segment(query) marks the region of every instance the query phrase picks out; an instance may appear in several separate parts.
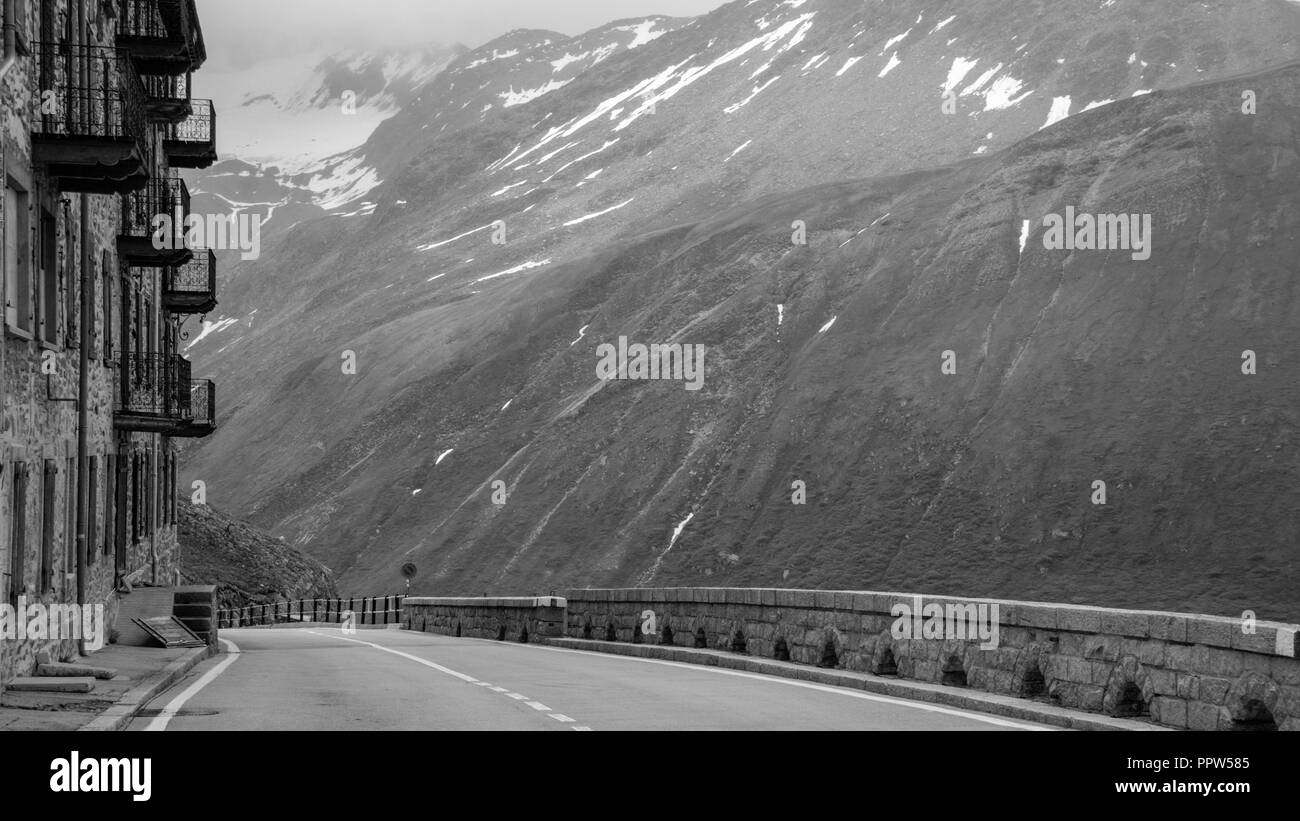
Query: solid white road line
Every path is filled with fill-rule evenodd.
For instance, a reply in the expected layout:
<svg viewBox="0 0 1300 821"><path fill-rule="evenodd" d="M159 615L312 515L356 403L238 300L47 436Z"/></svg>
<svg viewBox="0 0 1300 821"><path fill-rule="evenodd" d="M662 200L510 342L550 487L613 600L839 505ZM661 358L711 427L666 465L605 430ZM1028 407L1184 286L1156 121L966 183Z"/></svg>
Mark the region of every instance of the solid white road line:
<svg viewBox="0 0 1300 821"><path fill-rule="evenodd" d="M328 635L311 630L306 630L305 632L321 637L334 639L361 644L407 659L452 676L468 683L481 684L478 680L473 677L410 654L393 649L374 643L340 636ZM493 686L494 690L499 689ZM504 691L504 687L499 690Z"/></svg>
<svg viewBox="0 0 1300 821"><path fill-rule="evenodd" d="M1033 731L1053 731L1058 728L1023 723L982 714L924 703L871 694L850 689L728 669L663 660L526 644L510 643L509 647L559 653L580 654L589 657L636 662L681 668L696 671L759 680L903 707L958 717L1004 727Z"/></svg>
<svg viewBox="0 0 1300 821"><path fill-rule="evenodd" d="M165 731L169 723L190 699L215 679L239 658L240 650L235 643L227 639L219 639L226 648L228 656L179 694L170 702L162 710L143 730L147 731Z"/></svg>

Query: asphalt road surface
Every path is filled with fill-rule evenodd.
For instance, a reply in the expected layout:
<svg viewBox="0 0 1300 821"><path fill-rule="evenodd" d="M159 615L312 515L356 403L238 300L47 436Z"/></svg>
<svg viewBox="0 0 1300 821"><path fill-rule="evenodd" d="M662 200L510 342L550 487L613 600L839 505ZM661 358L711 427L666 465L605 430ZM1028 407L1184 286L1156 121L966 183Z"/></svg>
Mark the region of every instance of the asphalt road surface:
<svg viewBox="0 0 1300 821"><path fill-rule="evenodd" d="M856 690L715 668L546 647L392 630L359 630L347 637L337 628L230 630L221 632L226 652L205 661L158 698L128 728L132 730L550 730L1041 730L1049 727L930 704L894 699Z"/></svg>

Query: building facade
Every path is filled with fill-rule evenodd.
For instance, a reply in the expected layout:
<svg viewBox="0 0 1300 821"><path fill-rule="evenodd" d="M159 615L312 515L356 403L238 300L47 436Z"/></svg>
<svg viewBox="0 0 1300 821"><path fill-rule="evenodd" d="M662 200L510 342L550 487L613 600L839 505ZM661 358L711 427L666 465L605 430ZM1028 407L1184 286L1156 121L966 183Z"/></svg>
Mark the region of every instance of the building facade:
<svg viewBox="0 0 1300 821"><path fill-rule="evenodd" d="M190 98L190 78L207 57L194 0L4 0L4 56L0 64L0 152L3 330L0 346L0 567L4 605L103 605L106 626L113 625L121 596L137 585L172 586L178 574L176 440L209 435L215 427L215 385L194 378L181 351L183 321L215 308L215 257L209 250L187 247L182 236L190 198L177 168L202 168L215 161L215 113L210 102ZM32 672L38 651L48 649L61 659L83 648L75 638L0 638L0 683Z"/></svg>

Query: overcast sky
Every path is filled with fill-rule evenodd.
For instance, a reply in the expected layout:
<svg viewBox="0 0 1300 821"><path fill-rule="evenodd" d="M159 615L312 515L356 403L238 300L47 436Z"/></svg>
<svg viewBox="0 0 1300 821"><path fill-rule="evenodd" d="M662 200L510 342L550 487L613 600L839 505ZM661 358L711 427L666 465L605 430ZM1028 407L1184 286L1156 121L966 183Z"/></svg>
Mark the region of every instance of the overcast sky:
<svg viewBox="0 0 1300 821"><path fill-rule="evenodd" d="M376 46L436 42L448 45L459 42L473 48L515 28L551 29L571 36L617 19L650 15L695 16L724 4L728 0L359 0L199 0L198 8L213 67L230 68L268 55L318 49L370 49Z"/></svg>

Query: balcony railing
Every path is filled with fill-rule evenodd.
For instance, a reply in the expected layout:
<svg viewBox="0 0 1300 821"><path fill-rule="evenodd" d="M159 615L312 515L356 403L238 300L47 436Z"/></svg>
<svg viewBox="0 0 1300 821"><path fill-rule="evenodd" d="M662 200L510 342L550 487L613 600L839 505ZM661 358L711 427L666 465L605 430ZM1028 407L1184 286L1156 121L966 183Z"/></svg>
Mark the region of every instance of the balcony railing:
<svg viewBox="0 0 1300 821"><path fill-rule="evenodd" d="M117 44L130 50L133 58L142 71L152 74L178 74L199 69L206 58L206 50L194 0L118 0Z"/></svg>
<svg viewBox="0 0 1300 821"><path fill-rule="evenodd" d="M211 249L192 249L195 257L187 264L166 268L164 274L164 302L169 311L175 314L208 314L217 306L216 291L216 255Z"/></svg>
<svg viewBox="0 0 1300 821"><path fill-rule="evenodd" d="M190 381L190 418L169 433L173 436L181 438L203 438L212 434L216 428L216 390L213 380L200 379Z"/></svg>
<svg viewBox="0 0 1300 821"><path fill-rule="evenodd" d="M59 179L61 190L91 193L119 193L139 189L148 178L153 159L144 87L127 54L120 49L92 46L75 46L63 43L34 42L32 52L39 93L33 100L32 133L34 162L46 165L51 176Z"/></svg>
<svg viewBox="0 0 1300 821"><path fill-rule="evenodd" d="M170 166L180 168L205 168L217 161L216 142L216 112L211 100L196 99L191 101L191 114L182 121L168 125L165 130L164 147Z"/></svg>
<svg viewBox="0 0 1300 821"><path fill-rule="evenodd" d="M166 75L146 74L141 77L146 96L146 105L149 117L152 121L171 124L184 121L191 113L191 76L187 73L173 76Z"/></svg>
<svg viewBox="0 0 1300 821"><path fill-rule="evenodd" d="M172 354L132 354L122 356L121 372L115 406L115 424L119 429L149 432L168 432L178 426L191 423L193 416L191 401L191 362L183 357Z"/></svg>
<svg viewBox="0 0 1300 821"><path fill-rule="evenodd" d="M123 196L122 227L117 243L120 257L129 265L150 267L186 264L192 259L192 252L185 245L186 222L190 213L190 196L184 181L173 171L166 175L152 178L143 189Z"/></svg>

